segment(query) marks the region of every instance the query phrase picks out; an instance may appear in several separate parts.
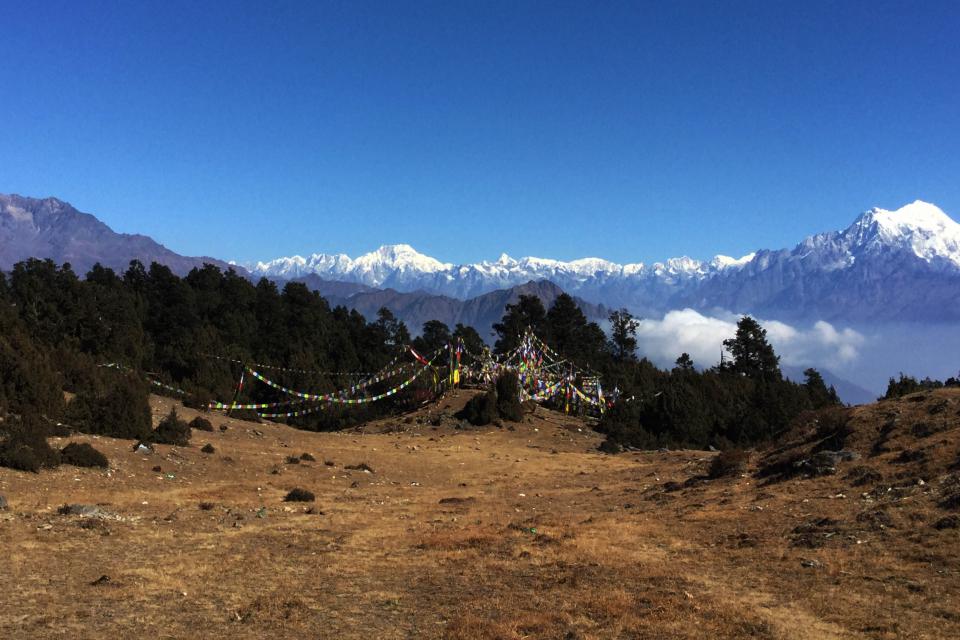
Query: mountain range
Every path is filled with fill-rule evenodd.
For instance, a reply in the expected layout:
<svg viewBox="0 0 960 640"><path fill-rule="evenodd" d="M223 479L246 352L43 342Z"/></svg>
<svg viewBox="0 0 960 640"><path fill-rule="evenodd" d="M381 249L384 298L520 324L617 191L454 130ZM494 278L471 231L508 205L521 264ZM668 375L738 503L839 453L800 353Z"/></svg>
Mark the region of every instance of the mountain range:
<svg viewBox="0 0 960 640"><path fill-rule="evenodd" d="M253 274L292 280L313 275L325 280L392 289L402 293L414 291L465 299L532 281L547 280L587 301L612 307L624 306L644 316L660 315L671 309L690 308L701 310L723 309L785 319L815 319L855 321L960 321L960 225L933 204L917 201L893 211L875 208L863 213L846 229L809 236L792 249L760 250L738 259L720 255L706 262L680 256L663 262L619 264L598 258L586 258L569 262L531 257L514 259L504 254L496 261L457 265L442 262L418 252L409 245L388 245L354 259L344 254L315 254L307 258L296 256L245 265Z"/></svg>
<svg viewBox="0 0 960 640"><path fill-rule="evenodd" d="M454 265L421 254L408 245L389 245L355 259L342 254L283 258L244 266L210 257L184 257L145 236L116 233L97 218L53 197L41 199L0 194L0 271L10 270L16 262L33 257L68 263L81 275L97 262L122 272L132 260L163 263L180 275L206 263L233 269L251 279L267 277L278 282L299 281L337 304L357 309L370 319L382 305L392 310L415 333L429 319L474 326L486 340L505 306L525 294L539 295L547 308L562 290L572 294L590 320L603 320L611 308L625 307L648 319L663 318L668 311L691 308L711 317L730 318L732 313L751 313L761 318L809 325L821 319L859 328L874 346L864 353L863 366L848 365L844 375L877 390L883 377L899 369L953 375L957 368L953 327L960 318L960 226L935 205L917 201L892 211L876 208L862 213L846 229L809 236L791 249L760 250L738 259L720 255L702 262L685 256L654 263L619 264L598 258L564 261L530 257L517 259L504 255L494 262ZM852 387L840 393L848 402L876 393ZM829 338L823 348L840 349ZM841 387L847 382L839 377L830 379Z"/></svg>

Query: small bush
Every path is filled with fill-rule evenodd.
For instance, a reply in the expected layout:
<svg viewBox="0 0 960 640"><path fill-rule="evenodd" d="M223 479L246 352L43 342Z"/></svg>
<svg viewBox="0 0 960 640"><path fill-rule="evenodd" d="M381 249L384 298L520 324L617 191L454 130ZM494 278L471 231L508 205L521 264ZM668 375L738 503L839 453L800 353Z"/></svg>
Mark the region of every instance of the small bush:
<svg viewBox="0 0 960 640"><path fill-rule="evenodd" d="M471 424L475 426L483 426L491 423L498 417L497 398L497 393L492 389L484 394L475 396L468 401L463 410L456 414L457 418L466 420Z"/></svg>
<svg viewBox="0 0 960 640"><path fill-rule="evenodd" d="M496 385L497 407L499 413L502 418L515 422L520 422L523 418L523 409L519 397L519 382L516 373L512 372L506 372L497 379Z"/></svg>
<svg viewBox="0 0 960 640"><path fill-rule="evenodd" d="M211 454L215 453L215 448L210 443L206 443L201 449L201 453L202 452L206 454Z"/></svg>
<svg viewBox="0 0 960 640"><path fill-rule="evenodd" d="M179 446L188 446L191 435L191 431L189 425L178 416L174 407L170 412L160 423L157 428L152 434L152 441L161 444L165 444Z"/></svg>
<svg viewBox="0 0 960 640"><path fill-rule="evenodd" d="M300 463L300 458L296 456L289 456L285 459L286 464L291 464L291 465Z"/></svg>
<svg viewBox="0 0 960 640"><path fill-rule="evenodd" d="M833 407L819 411L816 415L816 436L820 441L812 450L813 454L820 451L836 451L844 448L848 437L853 434L853 430L849 424L850 414L849 410L839 407Z"/></svg>
<svg viewBox="0 0 960 640"><path fill-rule="evenodd" d="M749 460L749 453L742 450L733 449L720 452L712 461L707 475L712 479L716 479L740 475L746 471Z"/></svg>
<svg viewBox="0 0 960 640"><path fill-rule="evenodd" d="M0 466L26 471L37 472L43 468L54 468L60 464L60 452L50 447L46 440L47 425L41 418L31 415L27 415L18 420L9 418L0 425Z"/></svg>
<svg viewBox="0 0 960 640"><path fill-rule="evenodd" d="M207 419L200 416L196 416L189 424L190 428L196 430L208 432L212 432L214 431L212 423Z"/></svg>
<svg viewBox="0 0 960 640"><path fill-rule="evenodd" d="M151 420L148 391L144 383L133 375L123 374L109 377L105 383L109 388L104 392L95 384L79 389L76 396L67 407L67 417L69 422L76 425L81 432L130 439L146 439L151 432Z"/></svg>
<svg viewBox="0 0 960 640"><path fill-rule="evenodd" d="M312 492L299 488L293 488L284 498L284 502L315 502L315 496Z"/></svg>
<svg viewBox="0 0 960 640"><path fill-rule="evenodd" d="M88 443L68 443L61 451L61 459L62 463L79 467L92 467L107 468L109 465L107 457Z"/></svg>
<svg viewBox="0 0 960 640"><path fill-rule="evenodd" d="M0 466L23 471L27 471L36 473L41 469L42 465L39 458L32 448L22 443L14 443L10 444L5 444L0 453Z"/></svg>
<svg viewBox="0 0 960 640"><path fill-rule="evenodd" d="M312 462L316 461L316 458L312 455L309 453L305 452L299 457L303 461L307 461Z"/></svg>

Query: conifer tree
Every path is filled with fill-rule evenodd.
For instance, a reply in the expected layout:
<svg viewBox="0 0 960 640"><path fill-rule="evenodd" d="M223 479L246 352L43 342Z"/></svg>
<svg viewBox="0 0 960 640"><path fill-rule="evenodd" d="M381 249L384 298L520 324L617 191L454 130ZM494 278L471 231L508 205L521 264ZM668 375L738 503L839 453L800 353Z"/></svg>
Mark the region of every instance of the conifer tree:
<svg viewBox="0 0 960 640"><path fill-rule="evenodd" d="M766 338L766 332L754 318L745 315L738 323L735 337L723 341L724 347L731 353L734 361L730 370L753 379L772 381L781 380L781 372L779 366L779 358Z"/></svg>

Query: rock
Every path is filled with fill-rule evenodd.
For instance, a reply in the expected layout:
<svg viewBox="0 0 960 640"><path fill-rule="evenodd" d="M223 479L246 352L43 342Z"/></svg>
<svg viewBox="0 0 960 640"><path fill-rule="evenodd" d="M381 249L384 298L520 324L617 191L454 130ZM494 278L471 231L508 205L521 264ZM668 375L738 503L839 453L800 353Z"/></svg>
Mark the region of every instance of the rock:
<svg viewBox="0 0 960 640"><path fill-rule="evenodd" d="M111 579L106 575L101 575L100 577L90 583L90 586L101 586L110 583Z"/></svg>
<svg viewBox="0 0 960 640"><path fill-rule="evenodd" d="M59 515L73 515L90 518L105 519L113 518L114 516L95 505L77 504L65 504L58 509Z"/></svg>
<svg viewBox="0 0 960 640"><path fill-rule="evenodd" d="M137 442L133 447L133 451L137 453L146 454L151 454L154 450L152 446L148 443L141 442Z"/></svg>
<svg viewBox="0 0 960 640"><path fill-rule="evenodd" d="M365 463L361 463L353 465L346 465L344 468L347 470L355 470L362 471L366 473L375 473L371 467Z"/></svg>
<svg viewBox="0 0 960 640"><path fill-rule="evenodd" d="M822 568L823 564L819 561L815 559L801 559L801 566L805 568Z"/></svg>
<svg viewBox="0 0 960 640"><path fill-rule="evenodd" d="M0 495L0 511L5 510L9 507L8 502L6 498L2 495Z"/></svg>

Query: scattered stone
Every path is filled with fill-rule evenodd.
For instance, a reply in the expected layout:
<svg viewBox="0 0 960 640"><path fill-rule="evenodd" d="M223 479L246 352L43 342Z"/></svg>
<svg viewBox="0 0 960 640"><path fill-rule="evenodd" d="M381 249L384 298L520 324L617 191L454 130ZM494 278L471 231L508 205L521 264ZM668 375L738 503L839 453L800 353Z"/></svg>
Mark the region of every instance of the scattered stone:
<svg viewBox="0 0 960 640"><path fill-rule="evenodd" d="M805 568L822 568L823 564L819 561L815 559L801 559L801 566Z"/></svg>
<svg viewBox="0 0 960 640"><path fill-rule="evenodd" d="M353 465L346 465L344 468L348 470L355 470L362 471L366 473L375 473L373 469L370 466L363 462Z"/></svg>
<svg viewBox="0 0 960 640"><path fill-rule="evenodd" d="M63 515L73 515L90 518L105 519L113 518L114 516L95 505L79 504L65 504L58 509L58 514Z"/></svg>
<svg viewBox="0 0 960 640"><path fill-rule="evenodd" d="M137 453L146 454L151 454L154 452L153 445L141 441L136 443L133 447L133 451Z"/></svg>

